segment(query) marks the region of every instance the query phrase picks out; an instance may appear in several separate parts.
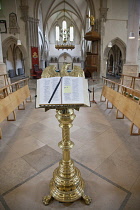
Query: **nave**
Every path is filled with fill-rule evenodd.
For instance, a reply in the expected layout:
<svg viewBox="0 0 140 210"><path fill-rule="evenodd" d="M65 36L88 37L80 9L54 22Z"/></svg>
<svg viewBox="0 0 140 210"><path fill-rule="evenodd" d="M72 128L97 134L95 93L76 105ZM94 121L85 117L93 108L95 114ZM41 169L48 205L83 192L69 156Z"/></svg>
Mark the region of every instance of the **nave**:
<svg viewBox="0 0 140 210"><path fill-rule="evenodd" d="M62 139L58 121L55 117L55 110L50 110L44 113L44 109L35 109L35 97L36 80L30 80L29 84L32 96L32 102L26 104L26 110L16 110L17 120L9 122L5 120L1 123L3 137L0 143L0 178L1 182L0 189L0 209L22 210L31 209L37 210L54 209L79 209L116 210L121 209L128 210L135 210L140 208L139 192L140 180L140 157L139 148L140 136L130 136L130 121L126 119L115 119L116 109L111 110L106 109L106 102L100 102L101 91L103 84L100 79L96 82L89 81L89 87L91 91L94 86L95 96L95 100L97 104L91 102L91 107L80 108L80 111L75 111L76 116L71 129L71 139L75 145L71 152L71 157L75 162L76 167L80 169L82 177L85 181L85 193L91 197L92 201L90 205L86 205L81 199L73 203L61 203L54 200L48 206L44 206L42 202L42 197L49 194L49 183L52 176L53 172L62 156L62 151L58 148L58 143ZM92 100L92 93L90 93Z"/></svg>

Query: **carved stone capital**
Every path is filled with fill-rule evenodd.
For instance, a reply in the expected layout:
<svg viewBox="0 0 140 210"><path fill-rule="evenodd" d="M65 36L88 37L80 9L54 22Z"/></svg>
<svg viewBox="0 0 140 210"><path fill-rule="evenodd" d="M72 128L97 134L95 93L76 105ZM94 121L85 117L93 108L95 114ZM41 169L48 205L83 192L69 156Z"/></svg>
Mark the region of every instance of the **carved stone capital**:
<svg viewBox="0 0 140 210"><path fill-rule="evenodd" d="M28 17L28 9L29 9L28 5L22 5L21 7L20 5L21 13L21 18L25 23L27 21Z"/></svg>
<svg viewBox="0 0 140 210"><path fill-rule="evenodd" d="M100 8L100 18L104 21L106 21L108 8Z"/></svg>
<svg viewBox="0 0 140 210"><path fill-rule="evenodd" d="M36 19L32 17L28 17L27 21L38 24L39 23L39 19Z"/></svg>

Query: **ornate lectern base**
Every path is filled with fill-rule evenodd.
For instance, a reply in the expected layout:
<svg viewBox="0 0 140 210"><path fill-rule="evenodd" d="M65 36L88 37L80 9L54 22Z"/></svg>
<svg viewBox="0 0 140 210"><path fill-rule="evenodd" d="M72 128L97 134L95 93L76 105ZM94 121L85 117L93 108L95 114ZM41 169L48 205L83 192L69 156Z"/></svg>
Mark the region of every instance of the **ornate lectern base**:
<svg viewBox="0 0 140 210"><path fill-rule="evenodd" d="M49 196L44 196L43 200L42 200L44 205L46 206L49 205L49 204L53 198L51 195L47 195ZM85 203L85 204L89 205L90 204L92 199L88 196L86 196L85 194L80 198L84 198L83 199ZM69 200L69 202L70 202L70 201Z"/></svg>
<svg viewBox="0 0 140 210"><path fill-rule="evenodd" d="M84 192L84 182L81 176L79 169L75 167L73 162L70 157L70 150L74 145L74 144L70 139L70 129L72 126L72 122L75 118L74 109L70 109L66 108L61 110L57 110L56 118L57 118L60 123L60 127L62 128L62 141L58 144L60 148L61 148L63 153L63 157L59 164L59 167L55 169L53 173L53 177L50 183L50 195L44 197L43 199L43 203L44 205L48 205L49 203L53 198L61 202L73 202L81 198L83 198L83 199L87 205L91 203L91 199L90 197L85 195Z"/></svg>

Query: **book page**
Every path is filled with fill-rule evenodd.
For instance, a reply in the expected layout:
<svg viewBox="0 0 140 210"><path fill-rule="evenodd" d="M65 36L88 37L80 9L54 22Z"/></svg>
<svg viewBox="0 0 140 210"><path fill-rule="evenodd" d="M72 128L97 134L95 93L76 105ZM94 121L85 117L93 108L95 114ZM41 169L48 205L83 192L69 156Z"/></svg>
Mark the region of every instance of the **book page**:
<svg viewBox="0 0 140 210"><path fill-rule="evenodd" d="M90 96L88 90L88 80L84 78L83 79L84 93L84 103L86 106L90 106Z"/></svg>
<svg viewBox="0 0 140 210"><path fill-rule="evenodd" d="M84 92L83 79L85 78L79 77L63 77L62 86L62 103L65 104L84 104Z"/></svg>
<svg viewBox="0 0 140 210"><path fill-rule="evenodd" d="M38 80L37 81L37 105L44 104L61 104L61 83L58 87L50 103L48 103L54 91L54 90L59 82L60 78L61 77L53 77L49 78L42 78Z"/></svg>

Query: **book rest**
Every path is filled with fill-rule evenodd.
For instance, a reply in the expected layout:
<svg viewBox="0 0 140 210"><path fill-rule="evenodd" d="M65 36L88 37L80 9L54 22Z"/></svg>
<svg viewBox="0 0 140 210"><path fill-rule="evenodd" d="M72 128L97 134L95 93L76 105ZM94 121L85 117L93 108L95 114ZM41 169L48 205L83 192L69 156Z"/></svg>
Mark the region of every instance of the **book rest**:
<svg viewBox="0 0 140 210"><path fill-rule="evenodd" d="M84 200L85 204L89 205L91 202L91 198L84 193L84 188L85 186L84 181L81 176L81 174L78 168L74 166L74 162L71 158L70 155L70 151L73 147L75 143L70 140L70 128L72 127L72 123L76 116L74 113L74 109L79 110L80 106L83 106L81 105L41 105L40 108L45 108L45 112L46 111L50 109L56 109L56 117L60 124L59 125L62 129L62 139L58 144L58 145L62 150L62 159L59 163L59 166L55 169L53 173L53 177L50 182L50 193L48 196L44 196L42 201L44 205L48 205L52 199L56 199L57 201L64 202L73 202L81 198Z"/></svg>

